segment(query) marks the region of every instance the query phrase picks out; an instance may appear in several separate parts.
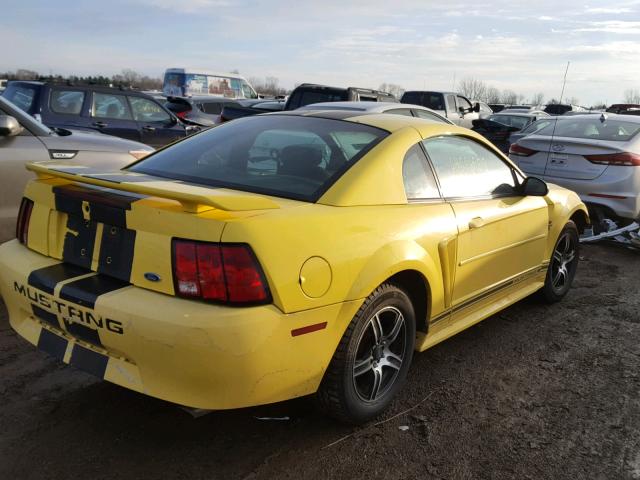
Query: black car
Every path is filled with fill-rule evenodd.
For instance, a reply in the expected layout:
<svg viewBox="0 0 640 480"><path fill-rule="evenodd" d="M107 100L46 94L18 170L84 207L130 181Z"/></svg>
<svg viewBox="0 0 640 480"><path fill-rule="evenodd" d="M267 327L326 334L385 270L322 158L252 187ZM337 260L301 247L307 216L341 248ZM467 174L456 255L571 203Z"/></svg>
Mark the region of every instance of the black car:
<svg viewBox="0 0 640 480"><path fill-rule="evenodd" d="M194 130L186 125L154 98L139 91L92 85L62 85L31 81L11 81L1 95L51 128L61 128L77 130L92 130L144 143L154 147L160 147L186 136Z"/></svg>
<svg viewBox="0 0 640 480"><path fill-rule="evenodd" d="M167 97L165 107L171 111L177 116L182 119L201 126L212 126L221 123L220 116L224 107L237 107L241 105L238 100L215 96L193 96L191 97Z"/></svg>
<svg viewBox="0 0 640 480"><path fill-rule="evenodd" d="M222 122L256 114L282 110L286 111L293 110L312 104L327 102L352 101L399 102L393 95L385 92L369 89L353 87L344 88L304 83L295 88L288 97L286 103L275 100L270 101L258 100L249 100L239 101L240 106L225 106L221 115Z"/></svg>
<svg viewBox="0 0 640 480"><path fill-rule="evenodd" d="M508 154L511 143L514 143L513 135L526 129L535 122L543 118L550 118L549 114L539 111L534 111L531 113L511 112L508 108L501 112L488 116L487 118L474 120L472 130L482 135L489 140L504 153Z"/></svg>
<svg viewBox="0 0 640 480"><path fill-rule="evenodd" d="M345 101L363 101L386 102L399 102L392 94L376 90L354 87L341 88L321 85L304 83L295 88L291 93L285 105L284 110L293 110L311 104L324 102Z"/></svg>

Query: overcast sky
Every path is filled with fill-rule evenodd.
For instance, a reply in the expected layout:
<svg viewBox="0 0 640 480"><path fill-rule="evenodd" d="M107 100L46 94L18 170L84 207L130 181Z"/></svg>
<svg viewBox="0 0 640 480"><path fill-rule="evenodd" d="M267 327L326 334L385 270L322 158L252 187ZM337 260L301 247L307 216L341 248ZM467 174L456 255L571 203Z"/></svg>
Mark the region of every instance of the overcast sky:
<svg viewBox="0 0 640 480"><path fill-rule="evenodd" d="M139 0L79 1L21 0L0 6L0 71L27 68L43 73L78 74L114 74L127 67L157 77L168 67L190 66L225 71L237 69L246 77L276 76L284 88L306 81L342 86L378 87L383 82L399 84L406 89L451 89L454 81L473 76L501 89L511 89L528 96L541 91L546 98L559 97L567 61L571 61L565 97L576 97L585 105L600 101L612 103L622 100L624 89L640 89L640 0L602 1L586 5L581 1L540 0L521 2L516 0L484 2L414 0L380 1L323 0L319 1L241 0Z"/></svg>

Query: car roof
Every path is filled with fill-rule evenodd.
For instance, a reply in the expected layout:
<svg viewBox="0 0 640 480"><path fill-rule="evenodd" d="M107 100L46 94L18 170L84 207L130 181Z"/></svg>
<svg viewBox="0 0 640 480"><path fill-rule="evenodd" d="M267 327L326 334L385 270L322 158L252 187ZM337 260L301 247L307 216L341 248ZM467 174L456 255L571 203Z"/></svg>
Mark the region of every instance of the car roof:
<svg viewBox="0 0 640 480"><path fill-rule="evenodd" d="M305 110L300 109L296 110L270 113L265 115L284 115L307 116L348 121L367 125L387 131L391 133L408 127L412 127L417 130L424 138L439 134L456 133L471 137L483 139L483 137L468 129L451 124L401 115L391 115L383 113L340 110Z"/></svg>
<svg viewBox="0 0 640 480"><path fill-rule="evenodd" d="M366 111L377 111L381 112L390 108L414 108L406 106L409 104L402 104L395 102L356 101L340 101L336 102L323 102L306 105L297 110L343 110ZM426 109L425 107L415 106L421 109Z"/></svg>
<svg viewBox="0 0 640 480"><path fill-rule="evenodd" d="M525 112L517 111L502 110L502 111L492 114L492 116L511 116L531 118L542 113L546 116L551 116L544 112L536 111Z"/></svg>

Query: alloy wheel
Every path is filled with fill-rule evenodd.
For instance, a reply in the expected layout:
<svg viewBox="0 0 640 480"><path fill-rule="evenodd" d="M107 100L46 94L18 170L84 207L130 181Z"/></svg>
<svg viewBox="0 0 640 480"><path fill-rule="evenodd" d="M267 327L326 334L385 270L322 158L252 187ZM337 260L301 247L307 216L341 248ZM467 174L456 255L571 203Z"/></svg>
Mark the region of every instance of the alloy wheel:
<svg viewBox="0 0 640 480"><path fill-rule="evenodd" d="M405 319L401 311L394 307L388 306L377 311L368 321L358 341L357 351L352 372L352 378L356 393L364 402L373 402L385 395L394 384L402 367L406 353L406 330Z"/></svg>

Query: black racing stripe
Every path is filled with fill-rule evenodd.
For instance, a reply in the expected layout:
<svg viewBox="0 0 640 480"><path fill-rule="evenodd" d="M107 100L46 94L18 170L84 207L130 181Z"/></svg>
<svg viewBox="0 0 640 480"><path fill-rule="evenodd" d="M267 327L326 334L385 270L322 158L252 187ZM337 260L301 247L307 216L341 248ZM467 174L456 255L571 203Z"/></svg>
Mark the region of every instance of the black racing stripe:
<svg viewBox="0 0 640 480"><path fill-rule="evenodd" d="M83 268L90 269L91 266L97 228L97 223L92 221L86 221L80 216L69 215L67 221L67 230L64 241L63 250L63 260L67 262Z"/></svg>
<svg viewBox="0 0 640 480"><path fill-rule="evenodd" d="M92 221L114 225L121 227L126 227L126 211L131 209L131 204L145 196L135 194L125 195L103 188L90 188L73 185L68 186L54 187L53 191L55 195L56 210L84 219L83 202L89 202L89 216Z"/></svg>
<svg viewBox="0 0 640 480"><path fill-rule="evenodd" d="M59 360L63 360L66 350L68 342L65 338L58 336L46 329L42 328L39 338L37 347Z"/></svg>
<svg viewBox="0 0 640 480"><path fill-rule="evenodd" d="M102 347L102 344L97 330L91 328L76 322L71 322L65 319L64 318L65 327L68 333L80 339L97 346Z"/></svg>
<svg viewBox="0 0 640 480"><path fill-rule="evenodd" d="M91 271L70 264L62 263L35 270L28 276L28 284L33 287L53 295L56 286L59 282L80 276L90 272Z"/></svg>
<svg viewBox="0 0 640 480"><path fill-rule="evenodd" d="M65 284L60 291L60 298L77 304L85 307L93 309L96 301L99 296L125 287L130 286L129 282L103 275L98 274L93 276L83 278L76 281Z"/></svg>
<svg viewBox="0 0 640 480"><path fill-rule="evenodd" d="M60 326L56 314L47 311L37 306L32 304L32 311L35 317L47 323L56 328L60 328Z"/></svg>
<svg viewBox="0 0 640 480"><path fill-rule="evenodd" d="M108 357L104 355L86 348L78 344L73 347L73 350L71 356L70 364L84 371L100 378L104 378L108 361Z"/></svg>
<svg viewBox="0 0 640 480"><path fill-rule="evenodd" d="M97 272L128 282L130 279L133 261L136 231L105 224L103 230Z"/></svg>

